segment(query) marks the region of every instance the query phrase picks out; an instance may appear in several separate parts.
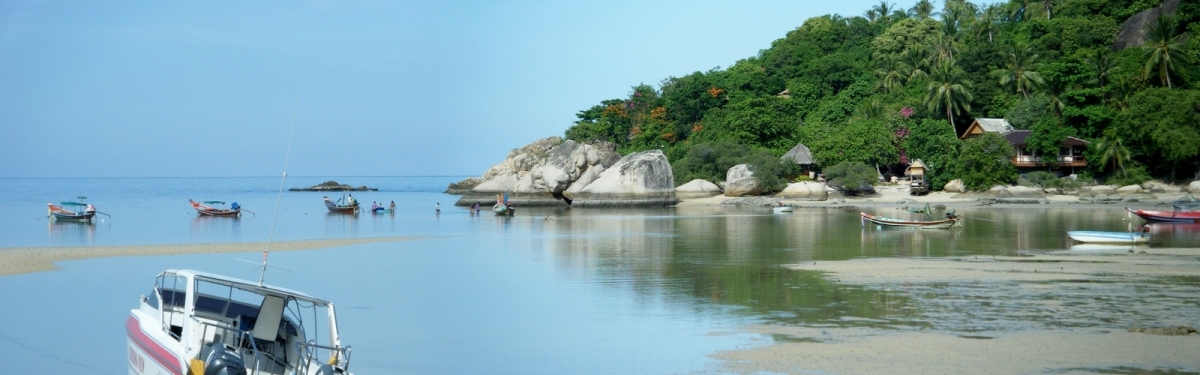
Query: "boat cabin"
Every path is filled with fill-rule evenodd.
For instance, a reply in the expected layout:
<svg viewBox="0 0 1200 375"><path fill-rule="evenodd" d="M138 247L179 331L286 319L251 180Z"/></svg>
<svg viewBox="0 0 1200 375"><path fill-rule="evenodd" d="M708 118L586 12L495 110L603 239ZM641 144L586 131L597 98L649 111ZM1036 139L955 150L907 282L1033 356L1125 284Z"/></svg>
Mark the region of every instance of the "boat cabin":
<svg viewBox="0 0 1200 375"><path fill-rule="evenodd" d="M169 373L204 373L203 368L239 365L250 374L309 374L323 367L343 371L348 369L351 350L340 345L333 303L290 290L191 270L168 270L157 276L151 295L143 295L138 309L132 311L128 323L131 358L142 352Z"/></svg>

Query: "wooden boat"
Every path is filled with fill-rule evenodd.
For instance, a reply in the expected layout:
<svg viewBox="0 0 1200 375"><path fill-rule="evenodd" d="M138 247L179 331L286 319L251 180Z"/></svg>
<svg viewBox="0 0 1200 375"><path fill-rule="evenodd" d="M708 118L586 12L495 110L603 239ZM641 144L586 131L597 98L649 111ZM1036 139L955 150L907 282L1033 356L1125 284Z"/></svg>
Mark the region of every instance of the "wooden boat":
<svg viewBox="0 0 1200 375"><path fill-rule="evenodd" d="M59 206L52 203L48 203L49 215L52 219L60 221L73 221L90 222L97 213L94 206L80 202L60 202ZM70 207L76 210L75 211L65 208ZM81 196L80 199L87 198Z"/></svg>
<svg viewBox="0 0 1200 375"><path fill-rule="evenodd" d="M358 202L351 197L346 204L340 204L331 200L327 197L323 197L324 203L330 213L338 213L357 214L359 207Z"/></svg>
<svg viewBox="0 0 1200 375"><path fill-rule="evenodd" d="M235 217L240 216L241 208L236 201L232 204L230 209L222 209L213 207L209 205L224 205L226 202L218 201L206 201L202 204L189 199L189 202L194 209L202 216L214 216Z"/></svg>
<svg viewBox="0 0 1200 375"><path fill-rule="evenodd" d="M348 374L352 349L341 342L333 303L292 290L191 270L167 270L157 276L150 294L141 296L136 308L131 309L125 323L130 374Z"/></svg>
<svg viewBox="0 0 1200 375"><path fill-rule="evenodd" d="M510 206L502 203L498 203L493 207L493 211L499 216L513 216L515 213L515 209Z"/></svg>
<svg viewBox="0 0 1200 375"><path fill-rule="evenodd" d="M926 221L916 221L882 217L860 212L863 223L870 222L883 227L896 227L922 229L948 229L953 227L962 219L949 213L947 218L942 220Z"/></svg>
<svg viewBox="0 0 1200 375"><path fill-rule="evenodd" d="M1130 209L1126 207L1125 209L1129 212L1142 218L1147 221L1179 223L1200 223L1200 211L1184 211L1138 210Z"/></svg>
<svg viewBox="0 0 1200 375"><path fill-rule="evenodd" d="M1150 238L1150 234L1143 232L1121 232L1099 231L1068 231L1067 233L1070 238L1075 241L1086 243L1148 243Z"/></svg>

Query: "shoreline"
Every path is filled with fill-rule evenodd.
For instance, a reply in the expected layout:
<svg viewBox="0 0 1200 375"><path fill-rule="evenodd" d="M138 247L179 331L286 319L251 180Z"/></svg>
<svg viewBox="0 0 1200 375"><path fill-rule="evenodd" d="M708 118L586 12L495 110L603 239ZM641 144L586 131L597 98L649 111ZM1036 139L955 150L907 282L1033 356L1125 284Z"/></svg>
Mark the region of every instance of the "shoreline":
<svg viewBox="0 0 1200 375"><path fill-rule="evenodd" d="M908 205L943 205L949 208L984 206L995 208L1027 208L1031 207L1096 209L1115 208L1120 209L1125 207L1138 208L1165 206L1169 207L1169 203L1188 195L1186 191L1175 193L1154 194L1154 199L1139 199L1135 201L1123 201L1107 203L1080 201L1078 196L1053 194L1044 196L1045 203L1009 203L980 201L981 198L995 198L985 193L952 193L940 191L918 196L909 195L906 187L878 187L876 195L848 197L830 195L826 200L813 200L802 198L787 198L770 196L748 197L782 202L784 205L799 208L883 207L896 207ZM674 207L736 206L723 204L727 200L740 198L718 195L712 197L683 199Z"/></svg>
<svg viewBox="0 0 1200 375"><path fill-rule="evenodd" d="M267 246L267 242L246 242L240 243L172 244L93 246L24 247L0 248L0 277L31 273L57 270L57 262L112 257L170 255L259 252ZM270 252L310 250L370 243L413 240L419 237L382 237L373 238L320 239L272 242Z"/></svg>
<svg viewBox="0 0 1200 375"><path fill-rule="evenodd" d="M996 373L1093 373L1108 369L1171 369L1189 372L1200 371L1200 336L1142 333L1144 328L1195 327L1200 321L1200 313L1184 307L1195 304L1192 297L1200 288L1200 283L1178 281L1194 277L1200 254L1196 249L1168 248L1143 251L1085 252L1065 251L1017 257L867 258L838 261L819 261L784 265L798 272L820 272L833 283L862 287L912 301L917 316L892 316L883 319L892 323L908 321L929 323L919 328L901 326L883 327L844 326L834 323L812 326L761 324L742 327L737 333L761 334L751 346L711 353L716 371L747 374L768 373L902 373L953 374L967 372ZM1030 315L1059 317L1039 324L1030 324ZM1147 287L1156 291L1145 296Z"/></svg>

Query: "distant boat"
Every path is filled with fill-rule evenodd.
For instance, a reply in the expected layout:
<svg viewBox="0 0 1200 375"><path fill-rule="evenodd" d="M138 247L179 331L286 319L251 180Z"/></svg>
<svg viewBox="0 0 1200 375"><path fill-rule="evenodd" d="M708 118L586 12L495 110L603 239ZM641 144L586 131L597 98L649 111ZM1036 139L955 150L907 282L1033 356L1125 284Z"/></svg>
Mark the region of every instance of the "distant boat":
<svg viewBox="0 0 1200 375"><path fill-rule="evenodd" d="M371 211L375 214L389 214L394 213L394 209L384 208L380 207L373 210Z"/></svg>
<svg viewBox="0 0 1200 375"><path fill-rule="evenodd" d="M941 220L925 221L906 220L900 219L882 217L860 212L860 214L864 223L869 222L882 226L889 227L896 227L920 229L950 229L962 219L951 214L945 219Z"/></svg>
<svg viewBox="0 0 1200 375"><path fill-rule="evenodd" d="M1124 244L1143 243L1148 243L1150 238L1150 234L1143 232L1121 232L1099 231L1068 231L1067 234L1072 240L1085 243L1120 243Z"/></svg>
<svg viewBox="0 0 1200 375"><path fill-rule="evenodd" d="M1126 208L1127 211L1148 221L1160 222L1183 223L1200 223L1200 211L1183 211L1137 210Z"/></svg>
<svg viewBox="0 0 1200 375"><path fill-rule="evenodd" d="M351 197L346 204L338 204L331 200L327 197L323 197L325 205L331 213L340 213L355 214L358 212L359 208L358 202Z"/></svg>
<svg viewBox="0 0 1200 375"><path fill-rule="evenodd" d="M791 206L772 206L772 209L773 213L790 213L794 211L794 208Z"/></svg>
<svg viewBox="0 0 1200 375"><path fill-rule="evenodd" d="M80 202L66 201L68 202L60 202L59 206L52 203L48 203L50 217L55 220L64 221L73 221L90 222L97 212L94 206L81 202L87 197L79 196ZM66 208L69 207L77 211L74 211Z"/></svg>
<svg viewBox="0 0 1200 375"><path fill-rule="evenodd" d="M233 202L230 209L222 209L213 207L209 205L223 205L226 203L222 201L206 201L202 204L189 199L189 202L194 209L202 216L213 216L236 217L240 215L241 209L240 205L236 202Z"/></svg>
<svg viewBox="0 0 1200 375"><path fill-rule="evenodd" d="M498 203L493 206L493 211L499 216L513 216L515 213L515 209L508 205L503 203Z"/></svg>

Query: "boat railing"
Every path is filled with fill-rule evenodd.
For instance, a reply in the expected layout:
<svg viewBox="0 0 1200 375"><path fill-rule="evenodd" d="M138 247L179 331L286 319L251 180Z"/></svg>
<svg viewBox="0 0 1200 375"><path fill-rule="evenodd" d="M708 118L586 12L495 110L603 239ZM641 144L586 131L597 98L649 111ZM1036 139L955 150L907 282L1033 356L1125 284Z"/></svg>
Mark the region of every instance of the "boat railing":
<svg viewBox="0 0 1200 375"><path fill-rule="evenodd" d="M336 346L330 346L317 344L314 339L307 342L299 342L295 343L299 352L303 354L300 362L298 366L299 373L305 374L309 372L309 367L319 358L323 358L320 355L322 351L328 352L330 356L329 365L337 365L340 361L343 370L348 373L352 349L349 345L344 347Z"/></svg>
<svg viewBox="0 0 1200 375"><path fill-rule="evenodd" d="M262 373L261 364L262 366L261 355L250 331L239 330L226 325L202 321L196 321L203 327L201 333L202 341L208 341L213 344L225 344L228 333L233 332L235 339L230 342L236 347L248 348L253 354L254 366L246 366L254 369L254 374L258 374ZM219 341L215 340L208 340L208 331L210 327L214 330L214 339L217 332L222 332L222 339ZM248 343L248 345L237 345L240 343ZM198 358L203 361L205 359Z"/></svg>

